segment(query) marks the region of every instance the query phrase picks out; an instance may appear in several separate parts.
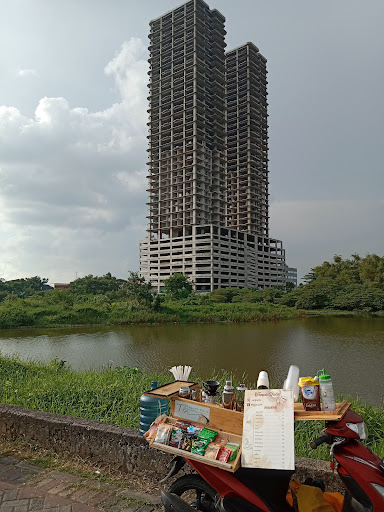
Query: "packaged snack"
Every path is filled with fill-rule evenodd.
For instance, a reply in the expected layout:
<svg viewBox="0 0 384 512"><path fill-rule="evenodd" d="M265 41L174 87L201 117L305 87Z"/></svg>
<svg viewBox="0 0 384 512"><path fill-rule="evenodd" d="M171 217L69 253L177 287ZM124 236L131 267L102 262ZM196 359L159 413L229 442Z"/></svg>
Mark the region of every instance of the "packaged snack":
<svg viewBox="0 0 384 512"><path fill-rule="evenodd" d="M224 447L228 442L228 439L218 436L217 436L214 441L215 444L219 444Z"/></svg>
<svg viewBox="0 0 384 512"><path fill-rule="evenodd" d="M204 456L208 458L209 459L216 460L216 459L221 448L221 445L216 443L209 443L205 452Z"/></svg>
<svg viewBox="0 0 384 512"><path fill-rule="evenodd" d="M179 428L183 430L187 431L188 429L191 425L190 423L185 421L179 420L175 423L174 427L177 428Z"/></svg>
<svg viewBox="0 0 384 512"><path fill-rule="evenodd" d="M231 454L229 458L229 462L231 462L236 459L239 449L239 444L230 442L228 442L225 446L225 448L227 448L231 450Z"/></svg>
<svg viewBox="0 0 384 512"><path fill-rule="evenodd" d="M227 463L231 454L231 450L225 447L222 447L219 452L218 455L217 460L222 461L220 462L225 462Z"/></svg>
<svg viewBox="0 0 384 512"><path fill-rule="evenodd" d="M191 454L192 453L197 454L203 456L204 456L206 450L209 443L209 441L208 440L194 439L196 440L192 440Z"/></svg>
<svg viewBox="0 0 384 512"><path fill-rule="evenodd" d="M208 442L213 442L215 439L217 435L217 432L204 427L198 435L199 439L204 439L210 441Z"/></svg>
<svg viewBox="0 0 384 512"><path fill-rule="evenodd" d="M194 425L190 425L187 430L188 433L195 434L199 434L201 432L202 428Z"/></svg>
<svg viewBox="0 0 384 512"><path fill-rule="evenodd" d="M179 428L174 428L172 431L169 442L169 446L176 447L178 447L183 435L183 430Z"/></svg>
<svg viewBox="0 0 384 512"><path fill-rule="evenodd" d="M156 435L155 440L155 442L163 444L168 444L171 433L173 429L173 425L164 423L163 423L159 425Z"/></svg>
<svg viewBox="0 0 384 512"><path fill-rule="evenodd" d="M195 437L195 435L193 434L189 434L184 432L182 436L182 438L179 443L179 449L181 449L187 451L191 451L192 442Z"/></svg>

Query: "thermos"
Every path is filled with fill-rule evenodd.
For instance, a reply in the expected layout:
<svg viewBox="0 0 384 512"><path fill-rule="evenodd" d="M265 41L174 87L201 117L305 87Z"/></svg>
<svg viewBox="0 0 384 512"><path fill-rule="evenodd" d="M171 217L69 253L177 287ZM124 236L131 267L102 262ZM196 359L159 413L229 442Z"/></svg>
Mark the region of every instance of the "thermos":
<svg viewBox="0 0 384 512"><path fill-rule="evenodd" d="M227 380L222 393L222 403L224 408L229 409L233 409L234 405L235 395L235 390L232 384L232 380Z"/></svg>
<svg viewBox="0 0 384 512"><path fill-rule="evenodd" d="M333 385L332 383L331 376L325 373L325 370L323 369L321 374L318 373L320 388L320 394L323 406L323 411L332 411L336 409L336 405L334 395Z"/></svg>
<svg viewBox="0 0 384 512"><path fill-rule="evenodd" d="M168 399L160 399L155 397L143 395L140 398L140 434L143 435L147 431L154 420L159 416L167 413L168 405ZM152 381L151 385L151 389L155 389L157 386L157 381Z"/></svg>

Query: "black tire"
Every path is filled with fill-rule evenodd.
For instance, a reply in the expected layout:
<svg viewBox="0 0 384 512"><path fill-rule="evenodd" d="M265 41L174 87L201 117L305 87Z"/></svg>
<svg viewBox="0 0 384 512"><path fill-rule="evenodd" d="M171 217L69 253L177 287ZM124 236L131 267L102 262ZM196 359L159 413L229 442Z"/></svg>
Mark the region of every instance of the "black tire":
<svg viewBox="0 0 384 512"><path fill-rule="evenodd" d="M177 479L170 487L169 492L177 495L183 498L186 502L197 510L203 512L218 512L219 508L215 505L218 503L219 494L199 475L193 474L185 475Z"/></svg>

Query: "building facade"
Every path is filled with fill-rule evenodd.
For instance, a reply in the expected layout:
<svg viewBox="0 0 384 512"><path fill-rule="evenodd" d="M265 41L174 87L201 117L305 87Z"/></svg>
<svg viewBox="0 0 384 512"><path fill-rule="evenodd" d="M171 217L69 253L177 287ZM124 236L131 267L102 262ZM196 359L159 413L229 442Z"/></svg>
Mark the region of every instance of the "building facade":
<svg viewBox="0 0 384 512"><path fill-rule="evenodd" d="M285 284L285 256L281 241L268 238L268 188L266 66L265 60L251 42L225 55L225 18L216 10L211 10L203 0L192 0L150 23L149 117L148 230L147 238L140 243L140 272L159 293L163 290L163 280L178 272L182 272L192 280L196 290L205 291L227 286L261 288Z"/></svg>

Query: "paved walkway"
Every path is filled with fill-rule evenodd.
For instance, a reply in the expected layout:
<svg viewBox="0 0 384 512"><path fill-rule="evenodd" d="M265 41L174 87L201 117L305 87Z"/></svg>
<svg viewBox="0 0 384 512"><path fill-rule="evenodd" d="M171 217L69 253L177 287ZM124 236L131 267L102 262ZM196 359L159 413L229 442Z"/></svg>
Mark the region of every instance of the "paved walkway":
<svg viewBox="0 0 384 512"><path fill-rule="evenodd" d="M12 457L0 457L0 512L38 512L42 511L69 512L149 512L160 510L159 501L155 496L143 493L130 489L118 487L79 477L66 473L41 469Z"/></svg>

